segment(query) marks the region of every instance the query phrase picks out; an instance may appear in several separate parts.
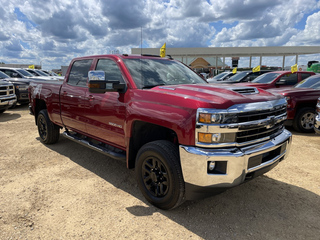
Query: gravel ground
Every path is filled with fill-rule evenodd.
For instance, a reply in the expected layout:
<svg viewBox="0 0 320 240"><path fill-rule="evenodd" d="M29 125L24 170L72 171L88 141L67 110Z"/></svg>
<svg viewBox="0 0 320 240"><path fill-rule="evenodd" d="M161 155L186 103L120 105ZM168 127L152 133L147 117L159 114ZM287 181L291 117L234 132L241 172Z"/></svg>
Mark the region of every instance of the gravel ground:
<svg viewBox="0 0 320 240"><path fill-rule="evenodd" d="M293 134L293 144L289 157L270 172L247 183L216 196L197 201L190 201L171 211L159 210L146 202L137 187L134 176L134 171L126 169L125 163L115 160L61 137L57 144L47 146L40 143L33 116L29 115L27 106L19 106L0 115L1 142L0 155L0 239L291 239L320 239L320 136L313 134L301 134L289 129Z"/></svg>

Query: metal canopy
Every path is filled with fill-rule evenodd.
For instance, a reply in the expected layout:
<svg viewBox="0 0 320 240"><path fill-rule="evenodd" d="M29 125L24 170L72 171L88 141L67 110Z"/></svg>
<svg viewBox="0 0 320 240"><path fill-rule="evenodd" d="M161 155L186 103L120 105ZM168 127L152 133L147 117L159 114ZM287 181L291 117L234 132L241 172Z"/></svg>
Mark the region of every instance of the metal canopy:
<svg viewBox="0 0 320 240"><path fill-rule="evenodd" d="M282 68L284 68L285 60L285 56L296 56L296 63L298 63L298 56L301 55L316 54L320 53L320 46L282 46L280 47L219 47L197 48L166 48L166 55L170 55L174 58L178 58L180 57L186 61L188 57L222 57L224 62L226 57L250 57L250 69L251 67L251 61L252 57L260 57L260 66L262 62L262 57L282 56L283 58ZM160 48L132 48L131 51L132 54L141 54L160 55ZM184 63L188 64L187 62Z"/></svg>
<svg viewBox="0 0 320 240"><path fill-rule="evenodd" d="M320 46L283 46L279 47L219 47L197 48L166 48L166 54L173 57L196 56L208 56L231 57L247 57L254 56L252 57L263 56L287 56L300 55L315 54L320 53ZM160 51L160 48L132 48L131 51L132 54L146 54L159 55Z"/></svg>

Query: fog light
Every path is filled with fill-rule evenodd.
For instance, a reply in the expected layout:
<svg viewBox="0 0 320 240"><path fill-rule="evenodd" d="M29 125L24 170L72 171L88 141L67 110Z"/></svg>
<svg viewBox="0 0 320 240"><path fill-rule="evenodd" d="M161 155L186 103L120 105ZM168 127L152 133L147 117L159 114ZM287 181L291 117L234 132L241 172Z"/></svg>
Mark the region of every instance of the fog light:
<svg viewBox="0 0 320 240"><path fill-rule="evenodd" d="M214 169L216 164L215 161L211 161L210 163L209 161L208 167L209 171L215 170Z"/></svg>

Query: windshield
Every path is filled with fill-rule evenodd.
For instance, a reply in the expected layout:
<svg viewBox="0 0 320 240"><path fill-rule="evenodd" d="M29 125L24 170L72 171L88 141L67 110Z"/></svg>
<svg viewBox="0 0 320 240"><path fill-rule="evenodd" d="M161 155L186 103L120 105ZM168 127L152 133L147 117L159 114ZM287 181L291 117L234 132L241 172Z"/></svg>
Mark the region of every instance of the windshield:
<svg viewBox="0 0 320 240"><path fill-rule="evenodd" d="M51 72L50 70L49 75L54 76L59 76L59 75L52 71Z"/></svg>
<svg viewBox="0 0 320 240"><path fill-rule="evenodd" d="M35 76L23 69L18 69L15 71L17 71L25 77L33 77Z"/></svg>
<svg viewBox="0 0 320 240"><path fill-rule="evenodd" d="M241 72L239 73L238 73L229 78L227 81L239 81L249 74L249 72Z"/></svg>
<svg viewBox="0 0 320 240"><path fill-rule="evenodd" d="M279 73L266 73L264 74L263 74L256 78L251 82L255 83L270 83L281 74Z"/></svg>
<svg viewBox="0 0 320 240"><path fill-rule="evenodd" d="M39 70L33 70L41 76L49 76L49 75Z"/></svg>
<svg viewBox="0 0 320 240"><path fill-rule="evenodd" d="M295 88L305 88L316 89L320 89L320 76L316 75L317 76L313 76L305 79L296 85L295 84Z"/></svg>
<svg viewBox="0 0 320 240"><path fill-rule="evenodd" d="M212 79L216 80L217 79L221 79L228 75L230 73L228 72L225 72L221 73L212 78Z"/></svg>
<svg viewBox="0 0 320 240"><path fill-rule="evenodd" d="M204 84L208 83L190 69L184 65L178 62L166 59L124 59L124 61L133 78L134 81L138 88L150 88L161 85L167 85L190 84L195 84L199 83Z"/></svg>
<svg viewBox="0 0 320 240"><path fill-rule="evenodd" d="M10 77L6 74L0 71L0 79L3 79L8 78Z"/></svg>

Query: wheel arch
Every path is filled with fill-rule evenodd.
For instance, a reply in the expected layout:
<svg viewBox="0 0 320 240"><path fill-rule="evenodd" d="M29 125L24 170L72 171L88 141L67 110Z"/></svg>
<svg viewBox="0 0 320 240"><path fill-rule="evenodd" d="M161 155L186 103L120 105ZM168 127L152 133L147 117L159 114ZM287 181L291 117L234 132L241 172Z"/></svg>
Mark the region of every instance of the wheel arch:
<svg viewBox="0 0 320 240"><path fill-rule="evenodd" d="M158 125L146 122L140 121L135 121L132 125L131 132L131 136L127 148L128 149L127 154L127 165L129 169L135 168L135 162L136 156L140 148L146 143L158 140L166 140L171 142L178 147L178 138L176 132L171 129Z"/></svg>
<svg viewBox="0 0 320 240"><path fill-rule="evenodd" d="M36 99L35 102L35 111L34 113L36 126L37 124L37 119L40 111L44 109L47 109L46 103L45 101L40 99Z"/></svg>

